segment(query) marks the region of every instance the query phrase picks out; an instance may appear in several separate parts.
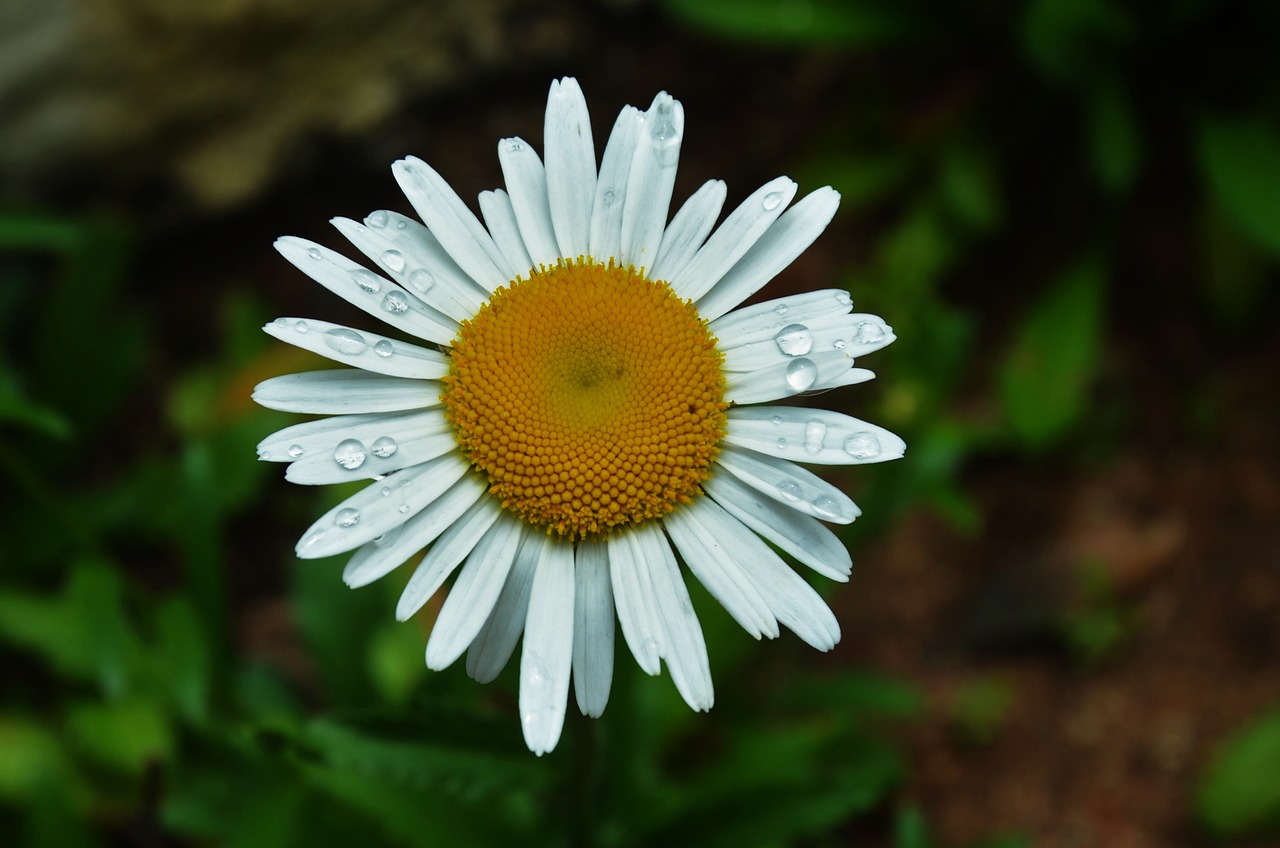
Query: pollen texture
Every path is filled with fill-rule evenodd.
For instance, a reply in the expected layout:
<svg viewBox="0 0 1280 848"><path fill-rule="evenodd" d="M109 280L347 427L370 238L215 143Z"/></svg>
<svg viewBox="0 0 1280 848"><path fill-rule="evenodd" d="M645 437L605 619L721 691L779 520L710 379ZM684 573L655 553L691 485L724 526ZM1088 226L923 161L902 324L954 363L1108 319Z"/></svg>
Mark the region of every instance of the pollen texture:
<svg viewBox="0 0 1280 848"><path fill-rule="evenodd" d="M488 477L491 493L521 519L571 540L606 535L612 530L661 517L700 493L726 429L722 356L693 304L679 299L665 282L648 280L634 270L581 259L542 269L497 290L471 320L464 321L452 348L452 367L441 396L463 454Z"/></svg>

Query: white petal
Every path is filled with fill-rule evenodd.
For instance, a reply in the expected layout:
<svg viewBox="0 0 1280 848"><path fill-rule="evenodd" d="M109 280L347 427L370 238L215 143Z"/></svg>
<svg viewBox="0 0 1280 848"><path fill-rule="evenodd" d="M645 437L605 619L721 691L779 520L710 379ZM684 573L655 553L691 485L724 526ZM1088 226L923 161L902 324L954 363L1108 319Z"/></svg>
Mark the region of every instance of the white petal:
<svg viewBox="0 0 1280 848"><path fill-rule="evenodd" d="M605 262L610 258L621 258L621 234L628 180L634 154L644 123L644 114L633 107L628 106L621 111L615 123L603 155L592 208L589 253L596 261Z"/></svg>
<svg viewBox="0 0 1280 848"><path fill-rule="evenodd" d="M727 192L726 184L720 180L711 180L706 183L687 200L673 218L663 236L657 259L649 273L650 278L669 282L687 266L704 242L714 226L722 208Z"/></svg>
<svg viewBox="0 0 1280 848"><path fill-rule="evenodd" d="M856 519L862 512L841 490L803 468L787 460L723 444L717 460L719 465L743 482L779 503L824 521L847 524Z"/></svg>
<svg viewBox="0 0 1280 848"><path fill-rule="evenodd" d="M355 369L338 369L292 374L271 378L256 385L252 398L266 408L290 412L326 414L387 412L426 408L440 405L440 383L379 375Z"/></svg>
<svg viewBox="0 0 1280 848"><path fill-rule="evenodd" d="M477 474L466 474L447 491L425 508L408 519L402 527L364 545L355 552L344 569L342 579L350 588L357 588L373 582L396 568L410 557L423 549L463 515L488 489L483 477Z"/></svg>
<svg viewBox="0 0 1280 848"><path fill-rule="evenodd" d="M561 256L553 230L548 202L546 174L543 164L534 150L521 138L510 138L499 141L498 156L522 239L535 266L544 265L553 266Z"/></svg>
<svg viewBox="0 0 1280 848"><path fill-rule="evenodd" d="M472 643L490 615L510 570L520 543L521 527L519 520L505 512L469 554L450 591L433 627L426 649L426 665L433 670L441 670L452 664Z"/></svg>
<svg viewBox="0 0 1280 848"><path fill-rule="evenodd" d="M530 750L539 756L555 747L560 737L566 709L574 641L574 564L572 544L543 534L529 601L520 669L519 708L525 740Z"/></svg>
<svg viewBox="0 0 1280 848"><path fill-rule="evenodd" d="M348 438L371 441L385 434L396 436L423 430L433 432L448 425L440 408L421 412L396 413L338 416L308 421L285 428L264 438L258 445L259 459L280 462L291 462L317 452L331 458L338 443ZM366 460L375 461L380 458L369 455Z"/></svg>
<svg viewBox="0 0 1280 848"><path fill-rule="evenodd" d="M737 336L731 344L723 341L717 346L725 354L724 367L726 371L751 371L790 362L796 357L816 352L837 350L853 359L881 349L895 340L892 329L876 316L856 312L848 315L832 314L785 324L771 335L754 334Z"/></svg>
<svg viewBox="0 0 1280 848"><path fill-rule="evenodd" d="M814 464L858 464L879 462L900 458L905 452L905 443L896 435L875 425L830 410L783 407L753 408L739 407L728 411L728 431L725 438L726 442L776 457Z"/></svg>
<svg viewBox="0 0 1280 848"><path fill-rule="evenodd" d="M698 498L688 510L709 536L717 541L740 566L743 573L769 605L778 622L788 627L807 643L823 651L829 650L838 642L840 633L838 622L820 596L794 571L790 568L757 536L709 498Z"/></svg>
<svg viewBox="0 0 1280 848"><path fill-rule="evenodd" d="M795 195L798 186L789 178L779 177L762 186L734 210L711 236L685 268L670 281L674 290L681 296L695 301L711 289L734 265L771 227Z"/></svg>
<svg viewBox="0 0 1280 848"><path fill-rule="evenodd" d="M527 275L529 269L534 267L520 233L510 198L504 190L482 191L478 198L482 214L495 242L517 275Z"/></svg>
<svg viewBox="0 0 1280 848"><path fill-rule="evenodd" d="M509 660L525 626L533 577L537 566L541 534L527 529L522 536L521 544L513 566L492 613L467 652L467 674L479 683L488 683L495 679Z"/></svg>
<svg viewBox="0 0 1280 848"><path fill-rule="evenodd" d="M636 535L644 551L642 561L648 568L653 589L656 609L663 622L665 636L663 654L676 687L687 704L696 711L708 711L714 704L714 694L708 658L703 634L668 540L659 531Z"/></svg>
<svg viewBox="0 0 1280 848"><path fill-rule="evenodd" d="M656 259L667 220L684 128L684 114L682 105L665 92L660 92L645 115L644 127L639 137L628 177L621 233L621 264L639 268L651 266Z"/></svg>
<svg viewBox="0 0 1280 848"><path fill-rule="evenodd" d="M501 514L501 508L494 499L483 497L473 503L457 521L444 531L417 568L404 589L397 605L396 616L401 622L409 619L423 606L471 551Z"/></svg>
<svg viewBox="0 0 1280 848"><path fill-rule="evenodd" d="M457 322L471 317L485 299L486 293L462 271L426 227L414 219L394 212L383 210L369 214L364 225L342 217L331 219L331 223L347 238L406 290L434 309Z"/></svg>
<svg viewBox="0 0 1280 848"><path fill-rule="evenodd" d="M443 353L376 334L314 319L279 318L263 327L265 332L282 341L337 361L379 374L414 379L438 380L449 373L449 358ZM299 324L307 329L303 332L298 331Z"/></svg>
<svg viewBox="0 0 1280 848"><path fill-rule="evenodd" d="M788 266L822 233L834 215L839 203L839 194L833 189L826 187L812 192L788 210L713 288L696 303L699 312L705 319L715 319L739 304Z"/></svg>
<svg viewBox="0 0 1280 848"><path fill-rule="evenodd" d="M585 540L578 543L575 555L575 587L573 673L575 695L580 711L589 717L599 717L604 711L610 694L614 662L615 616L606 543L599 540Z"/></svg>
<svg viewBox="0 0 1280 848"><path fill-rule="evenodd" d="M653 530L649 529L652 525L644 525L630 530L610 535L607 541L611 580L618 619L625 639L639 666L648 674L655 675L660 672L665 632L662 620L658 612L649 570L644 561L644 549L637 537Z"/></svg>
<svg viewBox="0 0 1280 848"><path fill-rule="evenodd" d="M596 189L596 167L595 152L586 100L576 79L567 78L552 82L545 119L544 146L548 195L552 221L561 256L573 260L588 252L592 205Z"/></svg>
<svg viewBox="0 0 1280 848"><path fill-rule="evenodd" d="M707 493L728 512L748 527L796 559L829 578L841 582L847 581L853 565L847 550L837 537L817 520L780 504L729 474L720 474L702 484Z"/></svg>
<svg viewBox="0 0 1280 848"><path fill-rule="evenodd" d="M483 289L490 292L510 281L513 275L504 258L484 228L444 179L426 163L415 157L408 157L393 164L393 174L407 197L429 229L453 260Z"/></svg>
<svg viewBox="0 0 1280 848"><path fill-rule="evenodd" d="M369 425L335 434L328 447L305 453L286 469L286 480L301 485L325 485L379 477L457 451L456 437L440 410L430 410L420 415L421 427L412 426L412 419L389 426Z"/></svg>
<svg viewBox="0 0 1280 848"><path fill-rule="evenodd" d="M768 605L724 547L713 537L707 535L693 517L689 509L678 509L664 519L664 524L687 566L708 591L745 630L758 640L762 636L775 639L779 634L777 622Z"/></svg>
<svg viewBox="0 0 1280 848"><path fill-rule="evenodd" d="M749 305L709 322L709 331L720 340L722 350L750 343L767 341L774 338L781 329L791 324L817 321L829 316L840 316L850 313L853 300L847 291L839 289L827 289L807 292Z"/></svg>
<svg viewBox="0 0 1280 848"><path fill-rule="evenodd" d="M875 373L867 369L857 368L852 368L823 380L818 380L809 393L823 392L831 389L863 383L875 378Z"/></svg>
<svg viewBox="0 0 1280 848"><path fill-rule="evenodd" d="M740 371L726 372L726 399L738 405L759 404L830 386L871 379L875 374L865 369L852 369L853 360L840 350L813 351L807 356L787 357L784 361L753 371ZM850 370L858 371L857 375L849 375Z"/></svg>
<svg viewBox="0 0 1280 848"><path fill-rule="evenodd" d="M297 545L296 554L301 559L318 558L349 551L399 527L412 515L422 510L447 490L467 471L468 463L455 453L423 464L398 471L372 484L328 511L309 528ZM390 494L382 494L383 488L390 488Z"/></svg>

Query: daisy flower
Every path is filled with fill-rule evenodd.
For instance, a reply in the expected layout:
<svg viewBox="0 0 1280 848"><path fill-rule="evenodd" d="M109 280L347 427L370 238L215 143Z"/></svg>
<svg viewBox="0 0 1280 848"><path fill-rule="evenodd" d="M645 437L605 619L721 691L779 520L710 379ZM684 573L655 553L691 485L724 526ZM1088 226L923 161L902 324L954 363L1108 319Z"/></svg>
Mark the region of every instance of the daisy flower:
<svg viewBox="0 0 1280 848"><path fill-rule="evenodd" d="M639 667L656 676L664 661L679 692L695 711L711 709L713 689L706 647L684 580L691 573L753 637L778 637L781 624L823 652L839 641L838 622L820 597L777 551L836 581L847 580L852 560L825 522L850 523L860 511L840 490L795 463L847 465L898 458L905 443L884 429L834 411L762 403L872 379L854 360L894 341L892 330L877 316L852 312L848 292L824 289L734 309L792 262L826 228L838 206L839 194L826 186L795 202L797 183L780 176L752 193L716 227L727 194L723 181L708 181L667 221L685 120L682 105L663 91L645 112L628 106L617 116L598 167L587 106L575 79L553 82L545 115L544 160L519 137L498 142L505 188L481 193L478 219L435 170L412 156L394 164L393 174L421 221L388 210L332 223L373 264L361 263L303 238L283 237L274 245L284 257L323 286L421 344L309 318L281 317L263 328L273 337L353 367L272 377L255 388L254 399L272 409L326 416L276 432L258 445L261 459L288 463L287 480L312 485L370 479L368 486L322 516L300 539L297 556L315 559L354 550L342 577L352 588L368 584L425 550L400 599L395 615L408 620L456 573L426 645L426 665L440 670L466 654L467 673L481 683L494 680L521 642L518 707L526 743L538 755L556 747L571 685L581 712L598 717L606 706L613 676L615 619Z"/></svg>

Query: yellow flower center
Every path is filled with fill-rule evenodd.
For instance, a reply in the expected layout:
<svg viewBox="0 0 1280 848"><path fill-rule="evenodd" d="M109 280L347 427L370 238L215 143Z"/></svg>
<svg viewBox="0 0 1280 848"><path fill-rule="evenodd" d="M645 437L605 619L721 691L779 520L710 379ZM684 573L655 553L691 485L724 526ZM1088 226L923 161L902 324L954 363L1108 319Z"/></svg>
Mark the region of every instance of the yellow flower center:
<svg viewBox="0 0 1280 848"><path fill-rule="evenodd" d="M464 456L488 477L491 493L521 519L572 540L607 535L612 530L666 515L701 492L726 429L722 356L693 304L679 299L665 282L649 280L633 269L581 259L538 270L497 290L471 319L463 322L452 349L452 363L441 398Z"/></svg>

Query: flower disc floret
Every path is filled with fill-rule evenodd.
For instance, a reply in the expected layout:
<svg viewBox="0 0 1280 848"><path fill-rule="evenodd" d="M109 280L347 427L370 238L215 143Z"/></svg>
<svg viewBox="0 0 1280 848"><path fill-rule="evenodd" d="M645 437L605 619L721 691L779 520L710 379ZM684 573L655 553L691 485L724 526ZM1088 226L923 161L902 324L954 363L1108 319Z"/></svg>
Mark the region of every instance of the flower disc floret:
<svg viewBox="0 0 1280 848"><path fill-rule="evenodd" d="M648 279L633 269L581 259L543 268L498 289L471 319L463 322L452 348L452 363L441 397L464 456L487 476L492 494L509 510L527 522L573 540L606 535L614 529L662 517L700 494L727 427L722 355L694 305L677 297L666 283Z"/></svg>

